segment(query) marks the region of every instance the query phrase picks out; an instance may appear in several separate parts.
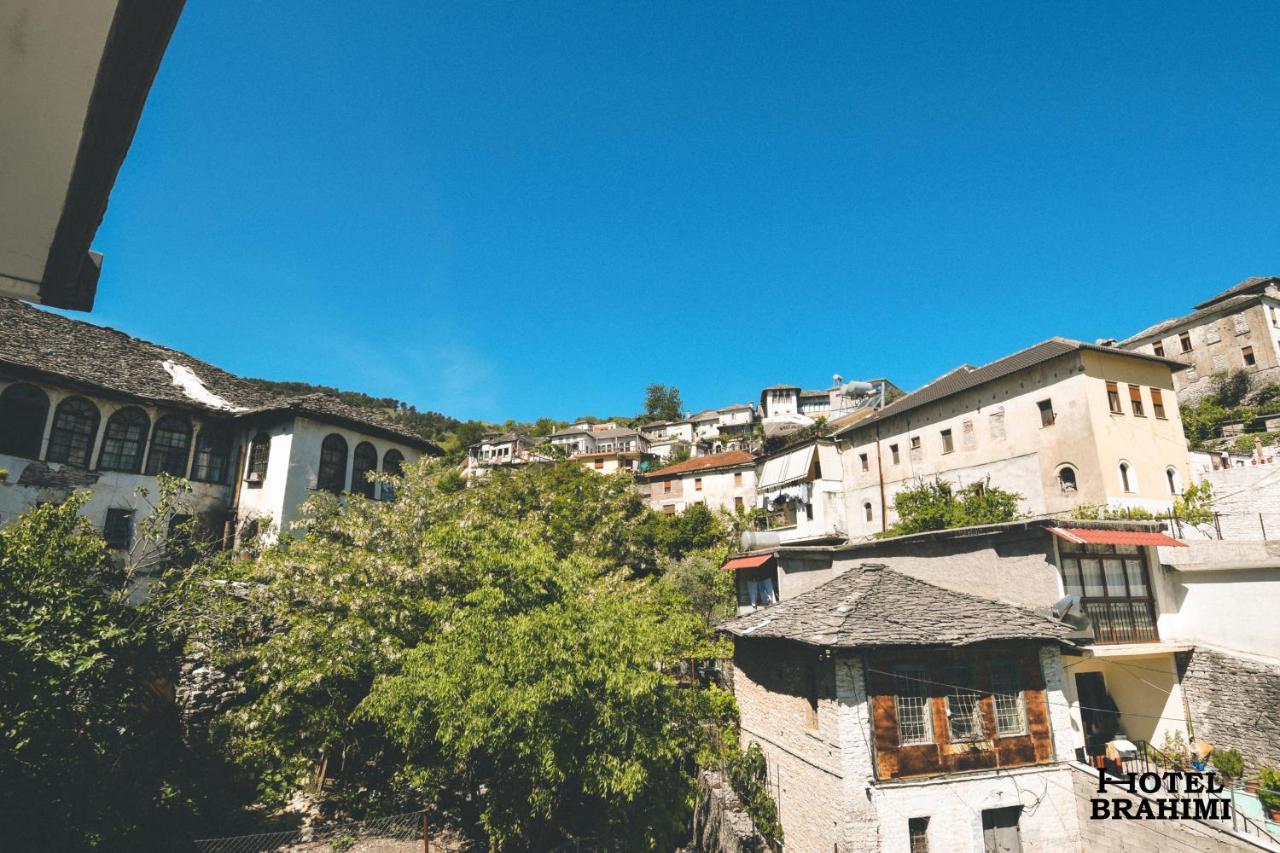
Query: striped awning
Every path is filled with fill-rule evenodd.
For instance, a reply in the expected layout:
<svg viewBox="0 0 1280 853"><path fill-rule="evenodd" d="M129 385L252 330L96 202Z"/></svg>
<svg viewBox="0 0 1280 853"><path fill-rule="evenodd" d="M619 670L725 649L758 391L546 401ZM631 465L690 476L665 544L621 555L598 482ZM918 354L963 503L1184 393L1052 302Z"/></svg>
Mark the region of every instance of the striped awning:
<svg viewBox="0 0 1280 853"><path fill-rule="evenodd" d="M1163 533L1154 531L1139 531L1091 528L1070 528L1048 527L1049 532L1070 543L1079 545L1090 544L1114 545L1182 547L1188 547L1186 544Z"/></svg>

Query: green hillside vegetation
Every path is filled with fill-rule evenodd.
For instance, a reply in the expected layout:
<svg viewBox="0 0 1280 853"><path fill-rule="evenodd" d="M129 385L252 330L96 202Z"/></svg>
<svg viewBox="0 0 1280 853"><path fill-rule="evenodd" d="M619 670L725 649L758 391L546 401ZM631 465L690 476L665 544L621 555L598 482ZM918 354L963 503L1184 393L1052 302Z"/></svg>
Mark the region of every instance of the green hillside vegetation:
<svg viewBox="0 0 1280 853"><path fill-rule="evenodd" d="M1248 433L1230 438L1221 438L1223 424L1239 421L1249 422L1264 414L1280 413L1280 385L1269 384L1253 389L1250 374L1244 370L1219 373L1213 377L1212 392L1191 405L1182 406L1181 413L1185 433L1193 450L1234 450L1247 453L1253 449L1255 438L1260 438L1264 445L1275 444L1280 438L1278 433Z"/></svg>

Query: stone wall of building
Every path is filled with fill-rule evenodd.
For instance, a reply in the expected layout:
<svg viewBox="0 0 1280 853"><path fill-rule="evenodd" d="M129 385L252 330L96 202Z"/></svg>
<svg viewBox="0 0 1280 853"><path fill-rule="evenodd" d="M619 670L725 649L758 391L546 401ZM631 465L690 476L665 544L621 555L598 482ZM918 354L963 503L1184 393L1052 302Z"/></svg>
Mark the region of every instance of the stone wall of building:
<svg viewBox="0 0 1280 853"><path fill-rule="evenodd" d="M758 833L737 796L723 775L716 771L706 770L700 775L698 801L693 818L693 849L702 853L755 853L769 849L766 840Z"/></svg>
<svg viewBox="0 0 1280 853"><path fill-rule="evenodd" d="M1172 851L1193 850L1208 853L1235 853L1240 850L1254 853L1272 848L1247 841L1223 830L1218 830L1194 820L1133 820L1091 819L1090 799L1097 796L1097 776L1082 765L1073 765L1071 774L1081 835L1080 850L1084 853L1148 853L1152 851ZM1105 796L1109 799L1125 798L1136 802L1140 796L1109 787Z"/></svg>
<svg viewBox="0 0 1280 853"><path fill-rule="evenodd" d="M1189 705L1197 739L1208 741L1218 748L1236 748L1243 754L1248 769L1254 773L1262 766L1280 766L1280 715L1276 715L1276 704L1280 697L1280 666L1267 664L1257 660L1227 654L1198 645L1186 663L1182 679L1182 689Z"/></svg>

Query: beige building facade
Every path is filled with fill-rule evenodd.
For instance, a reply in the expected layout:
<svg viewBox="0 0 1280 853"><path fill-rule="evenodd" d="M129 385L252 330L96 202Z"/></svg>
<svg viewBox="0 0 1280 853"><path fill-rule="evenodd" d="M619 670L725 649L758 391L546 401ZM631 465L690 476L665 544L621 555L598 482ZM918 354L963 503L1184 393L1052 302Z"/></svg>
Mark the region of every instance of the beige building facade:
<svg viewBox="0 0 1280 853"><path fill-rule="evenodd" d="M1163 358L1055 338L981 367L962 366L836 434L843 468L849 536L856 539L884 531L895 522L894 497L899 491L939 477L959 487L982 482L1022 495L1019 511L1027 515L1065 515L1080 504L1139 508L1166 513L1189 480L1187 451L1172 376L1181 365Z"/></svg>

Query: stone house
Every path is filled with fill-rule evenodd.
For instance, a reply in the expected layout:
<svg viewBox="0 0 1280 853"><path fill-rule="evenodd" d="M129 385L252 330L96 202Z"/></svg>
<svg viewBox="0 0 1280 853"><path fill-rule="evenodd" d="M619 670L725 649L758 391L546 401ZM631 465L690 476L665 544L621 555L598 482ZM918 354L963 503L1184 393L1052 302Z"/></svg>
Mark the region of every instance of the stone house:
<svg viewBox="0 0 1280 853"><path fill-rule="evenodd" d="M759 743L768 761L769 777L788 851L1079 850L1079 830L1071 776L1070 721L1059 654L1072 628L1024 608L934 586L881 564L861 563L819 587L721 626L734 640L733 681L744 743Z"/></svg>
<svg viewBox="0 0 1280 853"><path fill-rule="evenodd" d="M286 531L299 516L299 506L316 490L389 498L392 492L369 479L372 472L398 473L406 463L441 452L430 442L387 421L322 394L291 397L272 396L251 383L186 354L100 327L48 313L14 300L0 301L0 468L8 473L0 485L0 524L39 503L60 501L79 488L92 494L83 511L113 547L125 551L132 547L137 523L148 513L149 503L136 492L142 486L155 496L158 475L167 473L190 481L192 506L206 535L230 545L249 523Z"/></svg>
<svg viewBox="0 0 1280 853"><path fill-rule="evenodd" d="M532 462L545 461L550 458L545 454L538 451L541 441L513 432L486 436L480 441L469 446L462 467L463 475L469 480L484 476L496 468L516 468Z"/></svg>
<svg viewBox="0 0 1280 853"><path fill-rule="evenodd" d="M1156 324L1118 343L1119 348L1177 360L1187 367L1175 375L1175 391L1182 402L1193 402L1210 391L1213 374L1240 369L1248 370L1257 385L1280 382L1280 276L1250 277L1195 306L1192 313Z"/></svg>
<svg viewBox="0 0 1280 853"><path fill-rule="evenodd" d="M671 513L682 512L691 505L699 503L712 510L741 511L755 504L755 457L746 451L733 450L717 454L696 457L649 472L646 476L650 508L660 512Z"/></svg>
<svg viewBox="0 0 1280 853"><path fill-rule="evenodd" d="M1093 522L1035 519L836 545L797 545L735 556L724 567L736 574L740 613L761 611L770 601L758 592L762 583L782 603L813 590L866 562L886 562L899 572L937 586L1069 617L1079 629L1070 636L1075 646L1062 652L1067 674L1064 687L1070 711L1069 745L1080 762L1094 763L1115 733L1160 746L1166 735L1208 739L1220 748L1239 748L1251 765L1280 764L1280 729L1267 696L1280 695L1280 628L1273 617L1280 605L1280 546L1270 542L1180 541L1166 535L1158 522ZM1114 708L1113 716L1098 713L1098 708Z"/></svg>
<svg viewBox="0 0 1280 853"><path fill-rule="evenodd" d="M849 536L855 538L881 533L894 523L893 499L897 492L938 476L958 486L984 482L1022 495L1019 512L1029 515L1066 515L1079 504L1142 508L1166 513L1189 479L1187 449L1171 375L1185 366L1170 359L1055 337L980 367L963 365L835 433L842 462Z"/></svg>
<svg viewBox="0 0 1280 853"><path fill-rule="evenodd" d="M612 422L598 424L579 423L552 433L548 439L549 445L563 448L570 458L599 473L608 474L624 470L638 473L652 463L656 457L650 450L650 440L642 431L633 428L621 427Z"/></svg>

